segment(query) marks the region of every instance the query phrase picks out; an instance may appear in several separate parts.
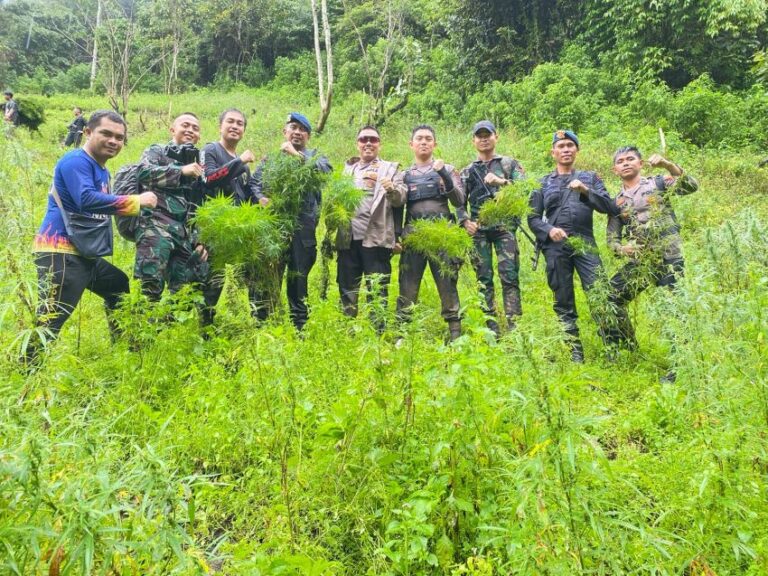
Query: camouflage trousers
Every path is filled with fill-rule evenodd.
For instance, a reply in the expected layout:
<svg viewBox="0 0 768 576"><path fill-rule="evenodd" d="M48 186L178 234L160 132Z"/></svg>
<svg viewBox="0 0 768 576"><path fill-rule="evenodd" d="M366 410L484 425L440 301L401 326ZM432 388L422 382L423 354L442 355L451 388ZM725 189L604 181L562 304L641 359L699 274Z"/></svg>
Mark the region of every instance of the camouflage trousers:
<svg viewBox="0 0 768 576"><path fill-rule="evenodd" d="M505 317L509 320L522 314L519 280L519 249L515 235L511 232L503 229L483 229L477 231L473 238L475 252L472 258L472 263L481 287L481 292L484 298L484 313L495 317L496 312L493 263L493 253L495 249L499 278L501 283Z"/></svg>
<svg viewBox="0 0 768 576"><path fill-rule="evenodd" d="M153 301L159 301L166 283L171 293L178 291L186 283L203 283L208 275L208 264L200 260L199 254L194 251L194 245L188 228L184 223L161 214L141 215L136 233L136 255L134 271L134 278L140 280L143 294Z"/></svg>

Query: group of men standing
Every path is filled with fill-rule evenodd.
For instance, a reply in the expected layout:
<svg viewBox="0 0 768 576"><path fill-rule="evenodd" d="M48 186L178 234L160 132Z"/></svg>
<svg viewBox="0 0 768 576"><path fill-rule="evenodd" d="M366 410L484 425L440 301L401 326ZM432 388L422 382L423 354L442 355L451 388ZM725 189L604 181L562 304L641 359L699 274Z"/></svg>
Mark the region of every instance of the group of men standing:
<svg viewBox="0 0 768 576"><path fill-rule="evenodd" d="M125 121L112 111L94 112L84 130L87 139L84 148L67 153L55 166L54 185L62 202L49 199L48 211L34 243L41 290L40 323L56 335L87 288L103 297L109 313L128 290L127 276L102 258L86 258L76 253L61 216L61 210L101 214L137 215L135 276L149 300L159 300L166 284L172 292L189 282L201 286L205 299L202 322L210 325L221 290L206 264L210 253L198 240L192 221L195 209L211 195L225 194L237 204L250 203L268 207L270 199L263 185L264 160L254 169L257 159L252 150L237 153L248 123L244 113L230 108L219 116L219 141L206 145L195 159L186 163L174 148L194 148L200 140L200 120L192 113L179 114L170 127L171 143L149 147L143 154L137 171L141 194L111 195L105 162L119 153L125 138ZM423 124L413 129L409 142L415 161L405 169L380 157L381 135L374 126L366 126L357 132L358 156L347 161L344 171L364 193L348 228L336 232L337 279L343 313L356 316L361 285L366 279L369 298L379 296L386 306L393 254L400 254L397 319L408 322L427 265L430 269L441 300L441 312L453 341L462 333L457 282L460 262L443 265L403 244L417 221L442 219L458 223L472 237L475 249L472 261L481 290L489 329L499 336L492 265L494 250L502 289L503 311L508 329L513 329L522 312L516 232L521 223L514 219L503 225L483 226L477 217L483 204L494 199L500 188L526 177L519 160L497 154L498 132L489 120L476 123L471 136L478 157L460 172L434 155L438 140L434 128ZM678 228L668 194L693 192L698 185L678 166L655 154L648 163L668 169L669 177L641 177L642 157L636 147L621 148L614 157L614 171L622 181L622 191L613 199L596 173L575 168L580 142L575 133L563 129L553 135L551 154L556 166L531 196L527 222L546 261L547 282L554 295L554 309L563 324L574 361L583 362L574 292L574 270L588 293L603 274L593 232L593 212L607 213L609 246L628 262L608 283L611 292L602 311L592 310L606 345L634 347L636 342L626 309L626 304L651 283L672 287L683 266ZM291 239L280 265L280 278L286 269L287 298L291 320L300 331L308 319L308 277L316 259L316 235L322 191L306 190ZM305 116L294 112L287 116L280 153L298 157L324 173L333 170L327 158L307 146L313 129ZM244 279L255 316L265 320L274 309L274 301L247 272ZM374 321L379 332L385 328L382 316Z"/></svg>

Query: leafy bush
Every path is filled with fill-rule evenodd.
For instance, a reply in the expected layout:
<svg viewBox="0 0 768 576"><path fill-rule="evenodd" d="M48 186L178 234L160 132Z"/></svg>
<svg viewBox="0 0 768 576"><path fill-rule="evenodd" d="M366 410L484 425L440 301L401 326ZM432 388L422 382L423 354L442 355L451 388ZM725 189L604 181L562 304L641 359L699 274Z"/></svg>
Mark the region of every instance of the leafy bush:
<svg viewBox="0 0 768 576"><path fill-rule="evenodd" d="M16 99L19 107L19 120L20 124L25 126L34 131L38 131L39 127L45 122L45 107L42 101L38 99L32 98L26 96Z"/></svg>
<svg viewBox="0 0 768 576"><path fill-rule="evenodd" d="M746 144L750 136L749 124L751 119L746 116L744 106L739 96L716 89L709 77L705 75L695 80L685 87L675 98L672 116L672 125L682 136L697 146L737 146Z"/></svg>
<svg viewBox="0 0 768 576"><path fill-rule="evenodd" d="M529 199L532 192L540 186L537 180L529 179L516 181L499 189L494 198L485 202L480 208L478 220L481 225L486 226L502 225L524 219L530 211Z"/></svg>
<svg viewBox="0 0 768 576"><path fill-rule="evenodd" d="M415 220L412 231L404 237L403 244L406 248L422 254L440 263L447 271L454 262L466 260L473 248L472 238L468 235L464 229L444 219L430 220Z"/></svg>
<svg viewBox="0 0 768 576"><path fill-rule="evenodd" d="M286 239L289 231L274 213L258 205L246 204L235 206L231 198L219 197L205 202L197 211L196 222L200 229L201 239L211 249L212 263L215 269L222 270L225 263L259 267L266 261L273 261L280 257L285 247Z"/></svg>
<svg viewBox="0 0 768 576"><path fill-rule="evenodd" d="M278 57L275 63L275 70L274 77L270 83L270 87L278 89L289 89L293 93L304 93L315 94L317 90L316 67L314 53L310 51L306 51L298 54L290 58L284 57Z"/></svg>
<svg viewBox="0 0 768 576"><path fill-rule="evenodd" d="M328 231L335 231L348 227L366 192L356 187L352 176L344 175L341 171L336 171L331 175L323 191L323 201L321 215Z"/></svg>

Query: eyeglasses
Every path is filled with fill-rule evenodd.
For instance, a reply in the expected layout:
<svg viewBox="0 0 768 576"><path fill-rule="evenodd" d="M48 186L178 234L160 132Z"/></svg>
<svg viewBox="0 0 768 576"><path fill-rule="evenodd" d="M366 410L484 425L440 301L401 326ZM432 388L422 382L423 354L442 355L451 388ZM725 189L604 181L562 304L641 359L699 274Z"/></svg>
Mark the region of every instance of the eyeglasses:
<svg viewBox="0 0 768 576"><path fill-rule="evenodd" d="M361 143L365 144L370 143L379 143L381 139L377 136L361 136L359 137L358 138L358 142Z"/></svg>

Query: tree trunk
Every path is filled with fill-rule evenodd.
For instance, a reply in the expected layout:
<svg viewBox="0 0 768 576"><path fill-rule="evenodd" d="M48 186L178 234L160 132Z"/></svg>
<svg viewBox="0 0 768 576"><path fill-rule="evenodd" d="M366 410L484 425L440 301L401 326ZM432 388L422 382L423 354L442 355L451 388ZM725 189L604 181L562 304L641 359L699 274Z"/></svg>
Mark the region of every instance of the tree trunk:
<svg viewBox="0 0 768 576"><path fill-rule="evenodd" d="M90 90L93 91L97 72L98 50L98 31L101 23L102 5L100 0L97 2L97 11L96 22L94 30L94 36L92 57L90 79Z"/></svg>
<svg viewBox="0 0 768 576"><path fill-rule="evenodd" d="M316 133L322 133L330 113L333 93L333 69L331 35L326 0L321 0L321 14L325 48L325 74L323 70L323 54L320 47L320 24L317 12L317 0L311 0L313 18L314 42L318 76L319 98L321 113L316 129Z"/></svg>

